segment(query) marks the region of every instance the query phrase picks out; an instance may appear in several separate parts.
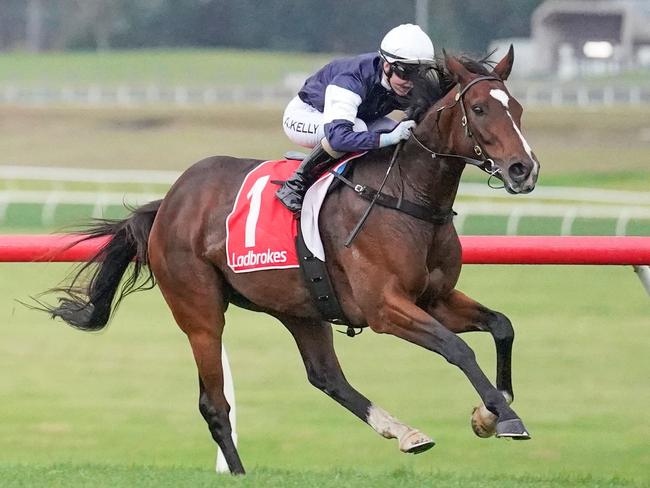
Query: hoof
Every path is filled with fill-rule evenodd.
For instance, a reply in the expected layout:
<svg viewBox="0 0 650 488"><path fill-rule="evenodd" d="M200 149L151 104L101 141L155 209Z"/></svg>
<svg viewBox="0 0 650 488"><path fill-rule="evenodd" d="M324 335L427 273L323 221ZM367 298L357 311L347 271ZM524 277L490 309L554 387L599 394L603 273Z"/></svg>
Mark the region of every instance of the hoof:
<svg viewBox="0 0 650 488"><path fill-rule="evenodd" d="M479 406L474 408L471 419L471 424L473 432L479 437L484 438L492 437L496 433L497 416L495 415L486 408L483 403Z"/></svg>
<svg viewBox="0 0 650 488"><path fill-rule="evenodd" d="M428 450L434 446L435 442L430 438L424 434L416 430L411 430L400 439L399 447L402 452L406 453L417 454Z"/></svg>
<svg viewBox="0 0 650 488"><path fill-rule="evenodd" d="M496 437L501 438L510 438L516 440L526 440L530 439L530 435L520 419L516 418L496 423Z"/></svg>

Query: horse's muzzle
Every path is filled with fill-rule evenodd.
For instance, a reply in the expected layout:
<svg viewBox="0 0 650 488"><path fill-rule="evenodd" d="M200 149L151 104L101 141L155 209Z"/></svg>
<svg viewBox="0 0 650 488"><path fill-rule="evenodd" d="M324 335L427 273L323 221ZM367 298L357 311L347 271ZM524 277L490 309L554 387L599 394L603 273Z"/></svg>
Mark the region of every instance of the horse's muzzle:
<svg viewBox="0 0 650 488"><path fill-rule="evenodd" d="M533 161L534 164L526 163L522 161L516 161L509 166L505 174L502 173L506 191L512 194L526 194L532 192L536 185L539 169L539 164Z"/></svg>

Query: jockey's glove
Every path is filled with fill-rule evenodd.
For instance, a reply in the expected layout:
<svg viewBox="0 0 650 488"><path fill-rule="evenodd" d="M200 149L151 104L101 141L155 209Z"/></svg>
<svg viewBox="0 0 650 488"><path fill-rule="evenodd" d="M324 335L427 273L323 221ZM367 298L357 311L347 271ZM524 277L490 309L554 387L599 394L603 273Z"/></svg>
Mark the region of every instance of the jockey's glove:
<svg viewBox="0 0 650 488"><path fill-rule="evenodd" d="M412 120L407 120L399 123L392 131L388 133L380 134L380 142L379 146L384 147L394 145L401 141L409 138L412 130L416 126L416 122Z"/></svg>

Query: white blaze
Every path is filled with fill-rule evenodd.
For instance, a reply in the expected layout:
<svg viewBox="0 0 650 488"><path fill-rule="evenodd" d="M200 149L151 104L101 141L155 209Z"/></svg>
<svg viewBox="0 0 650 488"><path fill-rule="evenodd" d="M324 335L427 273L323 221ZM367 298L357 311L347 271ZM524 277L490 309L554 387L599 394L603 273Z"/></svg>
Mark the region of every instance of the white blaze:
<svg viewBox="0 0 650 488"><path fill-rule="evenodd" d="M509 110L509 96L503 90L499 89L493 89L490 91L490 95L494 98L501 102L504 107L508 110Z"/></svg>
<svg viewBox="0 0 650 488"><path fill-rule="evenodd" d="M505 108L507 114L511 120L514 128L519 137L526 152L532 161L537 165L537 163L534 159L532 155L532 149L523 136L520 130L517 126L512 117L509 110L509 97L506 92L500 89L493 89L490 91L490 95L501 103Z"/></svg>

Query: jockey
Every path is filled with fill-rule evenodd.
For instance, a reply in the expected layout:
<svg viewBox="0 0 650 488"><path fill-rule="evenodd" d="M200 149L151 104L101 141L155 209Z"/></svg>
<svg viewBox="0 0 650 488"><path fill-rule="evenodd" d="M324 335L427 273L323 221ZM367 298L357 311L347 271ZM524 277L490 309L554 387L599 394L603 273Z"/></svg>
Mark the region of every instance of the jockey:
<svg viewBox="0 0 650 488"><path fill-rule="evenodd" d="M413 80L424 73L434 62L434 47L428 35L418 25L404 24L391 29L383 39L378 53L363 54L352 58L335 59L306 80L298 95L291 100L285 109L283 120L284 132L294 144L313 149L293 175L275 193L285 206L295 213L300 211L304 195L308 187L344 153L374 149L393 145L408 138L416 122L408 120L397 123L386 116L392 111L404 108L399 98L407 96L413 86Z"/></svg>

